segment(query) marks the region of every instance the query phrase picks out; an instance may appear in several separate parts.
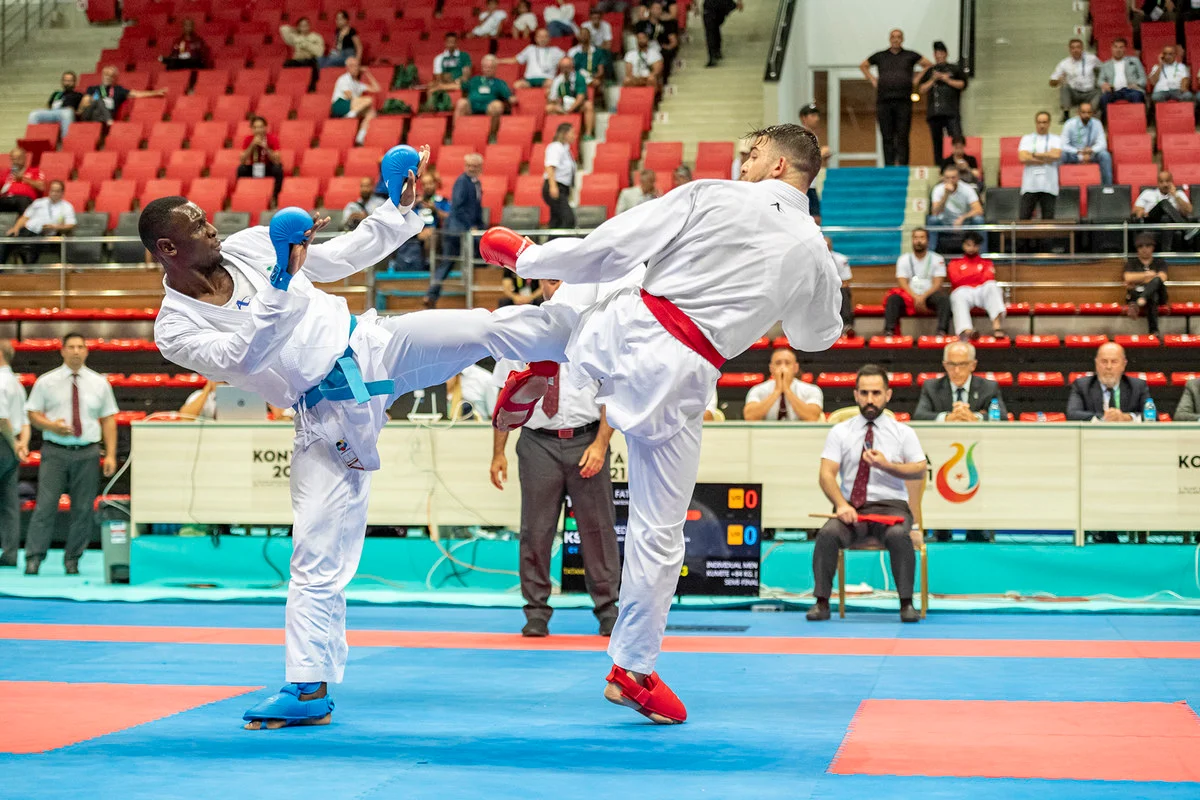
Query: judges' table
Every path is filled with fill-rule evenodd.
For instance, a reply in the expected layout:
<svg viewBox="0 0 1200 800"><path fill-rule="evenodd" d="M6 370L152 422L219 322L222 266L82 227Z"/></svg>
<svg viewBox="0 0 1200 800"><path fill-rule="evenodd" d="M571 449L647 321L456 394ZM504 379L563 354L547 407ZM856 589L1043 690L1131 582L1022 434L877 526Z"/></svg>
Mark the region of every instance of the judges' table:
<svg viewBox="0 0 1200 800"><path fill-rule="evenodd" d="M1075 530L1193 530L1200 518L1200 424L913 424L929 460L929 479L923 504L926 528ZM286 524L291 522L289 487L292 433L290 424L149 422L132 425L132 522ZM377 525L495 525L516 528L519 518L516 457L511 436L508 451L511 485L503 493L491 486L488 478L493 432L486 424L470 423L429 427L399 422L387 424L379 440L382 468L373 477L368 522ZM762 525L775 528L817 527L808 514L829 509L817 485L818 463L829 426L820 424L728 422L705 426L699 481L763 483ZM624 441L618 433L612 444L612 479L625 481L628 462Z"/></svg>

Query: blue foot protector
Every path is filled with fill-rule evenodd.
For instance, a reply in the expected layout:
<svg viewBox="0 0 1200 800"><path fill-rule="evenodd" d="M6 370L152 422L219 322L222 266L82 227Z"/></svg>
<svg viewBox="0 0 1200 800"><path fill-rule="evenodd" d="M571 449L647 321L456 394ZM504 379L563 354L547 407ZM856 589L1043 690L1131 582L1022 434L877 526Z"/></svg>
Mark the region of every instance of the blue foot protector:
<svg viewBox="0 0 1200 800"><path fill-rule="evenodd" d="M302 724L321 719L332 712L335 705L329 696L304 702L299 699L301 694L316 691L320 684L305 684L289 683L281 688L278 692L245 712L242 719L246 721L267 720L284 720L288 726Z"/></svg>
<svg viewBox="0 0 1200 800"><path fill-rule="evenodd" d="M407 145L397 145L388 150L381 163L381 175L388 189L391 200L398 208L401 204L400 198L404 188L404 184L410 170L415 175L419 165L420 155L416 149Z"/></svg>
<svg viewBox="0 0 1200 800"><path fill-rule="evenodd" d="M269 234L276 253L276 264L270 275L270 282L274 287L286 291L290 282L291 276L288 271L292 244L302 244L306 238L306 233L315 225L310 213L298 207L288 207L278 211L271 220L269 226Z"/></svg>

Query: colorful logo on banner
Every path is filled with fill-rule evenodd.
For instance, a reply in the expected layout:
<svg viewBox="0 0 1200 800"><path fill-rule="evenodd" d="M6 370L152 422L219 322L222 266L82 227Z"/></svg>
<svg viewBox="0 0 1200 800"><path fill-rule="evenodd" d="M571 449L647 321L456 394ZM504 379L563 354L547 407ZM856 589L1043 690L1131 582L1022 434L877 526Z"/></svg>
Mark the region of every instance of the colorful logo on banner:
<svg viewBox="0 0 1200 800"><path fill-rule="evenodd" d="M980 481L973 454L978 443L973 443L968 450L962 443L953 443L954 455L942 465L936 476L936 488L943 498L952 503L963 503L973 498L979 489ZM964 491L959 491L956 487L962 487ZM951 478L956 486L951 486Z"/></svg>

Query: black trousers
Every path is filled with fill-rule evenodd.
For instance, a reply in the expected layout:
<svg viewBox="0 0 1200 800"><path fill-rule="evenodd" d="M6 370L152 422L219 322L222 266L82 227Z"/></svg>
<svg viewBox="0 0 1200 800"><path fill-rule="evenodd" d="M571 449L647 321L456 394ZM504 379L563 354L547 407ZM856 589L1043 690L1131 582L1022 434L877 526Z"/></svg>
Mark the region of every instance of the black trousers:
<svg viewBox="0 0 1200 800"><path fill-rule="evenodd" d="M1159 223L1182 223L1188 221L1170 201L1163 200L1148 212L1144 219L1146 223L1154 224ZM1173 230L1162 230L1157 232L1158 242L1157 249L1167 251L1174 251L1179 242L1181 231Z"/></svg>
<svg viewBox="0 0 1200 800"><path fill-rule="evenodd" d="M703 22L709 61L715 61L722 56L722 40L721 27L731 11L731 5L717 0L706 0L703 11Z"/></svg>
<svg viewBox="0 0 1200 800"><path fill-rule="evenodd" d="M11 249L15 251L21 259L23 263L28 264L36 262L42 249L49 245L29 243L16 245L0 244L0 265L6 264ZM23 227L18 232L16 236L26 238L36 238L42 236Z"/></svg>
<svg viewBox="0 0 1200 800"><path fill-rule="evenodd" d="M558 199L553 198L550 194L548 181L543 181L542 196L550 211L549 227L553 229L558 228L574 228L576 223L574 212L569 203L570 185L558 183Z"/></svg>
<svg viewBox="0 0 1200 800"><path fill-rule="evenodd" d="M911 130L912 110L912 101L907 97L901 100L877 100L876 106L877 120L882 139L885 166L906 166L909 162L909 139Z"/></svg>
<svg viewBox="0 0 1200 800"><path fill-rule="evenodd" d="M842 286L841 291L841 298L840 315L844 326L849 327L853 326L854 320L854 307L850 288Z"/></svg>
<svg viewBox="0 0 1200 800"><path fill-rule="evenodd" d="M1028 192L1020 194L1019 213L1019 219L1024 220L1032 219L1035 208L1040 208L1041 214L1041 219L1046 220L1054 219L1057 195L1041 192Z"/></svg>
<svg viewBox="0 0 1200 800"><path fill-rule="evenodd" d="M278 195L281 190L284 177L284 170L281 164L267 162L265 165L265 171L266 175L274 179L274 195ZM237 177L242 178L253 178L253 165L239 165L237 169Z"/></svg>
<svg viewBox="0 0 1200 800"><path fill-rule="evenodd" d="M20 544L20 501L18 489L20 464L14 451L6 440L0 443L0 551L4 560L14 564Z"/></svg>
<svg viewBox="0 0 1200 800"><path fill-rule="evenodd" d="M951 307L948 293L944 291L939 291L932 294L926 299L926 303L937 315L937 333L942 334L948 334L951 326ZM889 335L896 331L899 325L900 318L907 314L907 309L903 299L896 295L888 296L885 306L884 334Z"/></svg>
<svg viewBox="0 0 1200 800"><path fill-rule="evenodd" d="M21 195L6 195L0 197L0 212L15 212L19 214L23 213L28 207L32 203L32 199Z"/></svg>
<svg viewBox="0 0 1200 800"><path fill-rule="evenodd" d="M944 157L943 148L943 139L946 135L951 138L962 135L961 118L956 116L942 116L928 117L927 120L930 132L935 165L939 165Z"/></svg>
<svg viewBox="0 0 1200 800"><path fill-rule="evenodd" d="M599 473L587 480L580 476L579 460L595 438L595 432L568 439L559 439L527 429L521 433L516 445L521 493L521 514L519 550L521 591L526 602L524 609L527 619L549 620L553 611L548 602L552 588L550 573L552 551L560 513L566 496L570 496L577 523L585 571L585 579L597 619L615 618L620 578L620 561L608 457Z"/></svg>
<svg viewBox="0 0 1200 800"><path fill-rule="evenodd" d="M813 552L814 597L827 600L831 596L833 578L836 572L839 550L856 546L869 539L880 541L889 552L892 572L901 601L912 601L915 569L915 552L910 536L913 520L908 504L902 501L867 502L859 509L860 513L871 513L895 516L903 515L906 519L897 525L885 526L878 523L857 523L849 527L837 519L828 520L818 533Z"/></svg>
<svg viewBox="0 0 1200 800"><path fill-rule="evenodd" d="M64 553L64 561L78 561L95 532L93 506L97 495L100 473L98 444L73 450L44 440L41 452L42 458L38 474L36 508L31 519L26 539L26 559L44 557L48 549L57 518L59 497L65 492L69 494L71 503L68 538Z"/></svg>
<svg viewBox="0 0 1200 800"><path fill-rule="evenodd" d="M1157 334L1159 330L1159 306L1168 303L1167 290L1162 279L1156 276L1146 283L1127 290L1127 302L1134 303L1141 299L1145 299L1145 308L1148 321L1148 330L1150 334Z"/></svg>

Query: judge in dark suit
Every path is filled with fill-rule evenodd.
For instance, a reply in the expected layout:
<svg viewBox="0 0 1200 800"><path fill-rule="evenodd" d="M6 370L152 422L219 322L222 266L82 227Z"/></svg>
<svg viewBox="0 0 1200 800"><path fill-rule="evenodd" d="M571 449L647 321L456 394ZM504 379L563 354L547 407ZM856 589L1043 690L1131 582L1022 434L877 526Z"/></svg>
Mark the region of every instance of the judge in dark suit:
<svg viewBox="0 0 1200 800"><path fill-rule="evenodd" d="M943 360L946 376L933 380L928 380L923 384L918 404L913 416L914 420L958 422L973 422L987 420L991 402L995 399L999 401L1001 419L1007 419L1007 411L998 384L994 381L972 375L977 366L975 347L968 342L953 342L945 347Z"/></svg>
<svg viewBox="0 0 1200 800"><path fill-rule="evenodd" d="M1143 409L1149 397L1148 387L1145 381L1124 375L1127 363L1123 347L1115 342L1103 344L1097 351L1095 362L1095 374L1077 379L1072 385L1067 407L1067 419L1075 421L1137 422L1142 420Z"/></svg>
<svg viewBox="0 0 1200 800"><path fill-rule="evenodd" d="M1200 378L1193 378L1185 384L1184 390L1173 417L1174 421L1187 422L1200 421Z"/></svg>

